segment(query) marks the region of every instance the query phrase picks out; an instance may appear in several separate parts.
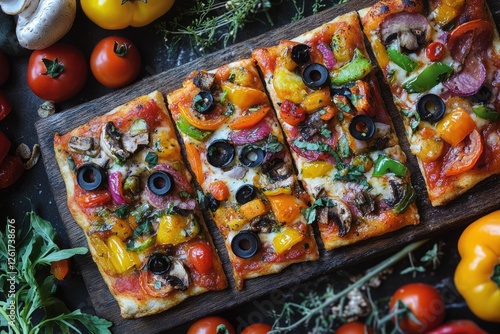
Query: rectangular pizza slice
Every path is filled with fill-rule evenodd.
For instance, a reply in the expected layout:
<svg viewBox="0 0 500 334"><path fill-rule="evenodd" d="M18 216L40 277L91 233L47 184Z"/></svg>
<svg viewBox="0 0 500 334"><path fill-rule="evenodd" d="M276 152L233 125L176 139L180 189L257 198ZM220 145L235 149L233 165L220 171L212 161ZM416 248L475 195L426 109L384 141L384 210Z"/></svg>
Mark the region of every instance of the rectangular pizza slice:
<svg viewBox="0 0 500 334"><path fill-rule="evenodd" d="M435 206L443 205L454 199L491 175L500 173L500 41L495 24L484 0L436 1L423 1L383 0L359 12L364 31L372 47L380 67L393 94L394 101L402 116L411 150L416 157L427 187L430 202Z"/></svg>
<svg viewBox="0 0 500 334"><path fill-rule="evenodd" d="M253 57L262 71L267 88L290 147L301 180L314 202L306 212L308 221L317 220L322 239L327 250L391 232L404 226L418 224L419 218L415 202L416 195L411 183L405 155L399 146L398 139L381 97L372 66L365 49L363 36L357 14L352 11L335 19L294 39L281 41L278 45L253 50Z"/></svg>
<svg viewBox="0 0 500 334"><path fill-rule="evenodd" d="M204 193L204 201L224 239L232 266L236 287L241 290L245 279L276 273L293 263L318 259L318 251L311 227L301 213L306 208L309 198L299 184L293 166L292 158L279 125L276 119L253 60L245 59L220 67L210 72L202 70L191 73L183 83L183 87L167 95L168 105L176 125L184 141L188 160L194 174Z"/></svg>
<svg viewBox="0 0 500 334"><path fill-rule="evenodd" d="M228 284L218 256L204 222L203 217L195 202L195 193L190 181L190 175L181 159L181 150L161 92L155 91L148 95L141 96L62 135L56 134L54 140L55 155L66 187L68 207L76 222L84 232L92 256L105 282L116 299L124 318L135 318L157 313L176 305L189 297L211 290L223 290Z"/></svg>

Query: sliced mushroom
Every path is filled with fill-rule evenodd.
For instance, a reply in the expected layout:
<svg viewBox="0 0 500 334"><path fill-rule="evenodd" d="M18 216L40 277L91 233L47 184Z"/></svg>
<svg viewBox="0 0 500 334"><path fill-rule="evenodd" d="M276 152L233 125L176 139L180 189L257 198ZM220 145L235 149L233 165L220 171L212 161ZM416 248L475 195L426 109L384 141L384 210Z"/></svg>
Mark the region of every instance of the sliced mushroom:
<svg viewBox="0 0 500 334"><path fill-rule="evenodd" d="M307 117L307 119L300 123L298 126L299 131L302 136L306 141L321 131L322 126L326 124L326 122L320 118L320 114L319 112L315 112Z"/></svg>
<svg viewBox="0 0 500 334"><path fill-rule="evenodd" d="M348 191L346 195L347 197L347 201L349 201L355 205L363 216L369 214L375 210L375 202L373 198L369 193L365 187L359 184L355 183L347 183L346 187Z"/></svg>
<svg viewBox="0 0 500 334"><path fill-rule="evenodd" d="M288 179L293 173L293 169L292 165L286 162L280 158L275 158L268 161L262 165L262 172L268 175L272 182L280 181Z"/></svg>
<svg viewBox="0 0 500 334"><path fill-rule="evenodd" d="M105 168L108 163L110 159L110 157L102 150L98 151L100 152L90 161L98 165L103 168Z"/></svg>
<svg viewBox="0 0 500 334"><path fill-rule="evenodd" d="M398 40L400 48L404 51L414 52L423 46L429 37L430 31L430 26L425 16L419 13L400 12L400 13L391 14L384 19L379 29L379 35L381 40L387 47L394 39Z"/></svg>
<svg viewBox="0 0 500 334"><path fill-rule="evenodd" d="M190 282L189 275L182 262L176 259L172 259L171 267L168 273L165 277L165 280L171 285L173 289L184 291L188 289Z"/></svg>
<svg viewBox="0 0 500 334"><path fill-rule="evenodd" d="M133 154L134 153L135 153L139 146L144 145L148 145L149 143L149 134L147 133L143 133L135 136L131 136L128 134L124 134L121 141L122 141L123 148L128 152Z"/></svg>
<svg viewBox="0 0 500 334"><path fill-rule="evenodd" d="M98 144L92 137L82 136L72 136L69 140L68 145L72 151L81 154L86 155L92 157L96 157L100 150Z"/></svg>
<svg viewBox="0 0 500 334"><path fill-rule="evenodd" d="M256 218L250 222L250 226L248 229L253 232L260 233L270 233L275 225L277 224L277 221L273 220L268 217L258 217Z"/></svg>
<svg viewBox="0 0 500 334"><path fill-rule="evenodd" d="M352 220L352 216L349 208L341 199L329 197L326 199L334 205L322 206L317 208L317 217L319 223L324 224L330 224L334 223L338 226L339 230L339 236L342 237L346 235L349 231L351 227Z"/></svg>
<svg viewBox="0 0 500 334"><path fill-rule="evenodd" d="M100 140L100 145L105 153L111 158L123 162L128 158L130 154L126 151L123 148L121 140L122 135L121 135L112 122L107 122L109 123L104 124L101 131Z"/></svg>
<svg viewBox="0 0 500 334"><path fill-rule="evenodd" d="M389 206L393 207L400 202L404 198L406 191L407 187L407 183L405 181L398 177L394 176L389 176L388 182L390 187L390 198L385 199L385 201Z"/></svg>
<svg viewBox="0 0 500 334"><path fill-rule="evenodd" d="M215 75L213 73L209 73L204 71L200 71L194 76L193 80L193 84L199 88L204 91L210 91L210 89L215 79Z"/></svg>

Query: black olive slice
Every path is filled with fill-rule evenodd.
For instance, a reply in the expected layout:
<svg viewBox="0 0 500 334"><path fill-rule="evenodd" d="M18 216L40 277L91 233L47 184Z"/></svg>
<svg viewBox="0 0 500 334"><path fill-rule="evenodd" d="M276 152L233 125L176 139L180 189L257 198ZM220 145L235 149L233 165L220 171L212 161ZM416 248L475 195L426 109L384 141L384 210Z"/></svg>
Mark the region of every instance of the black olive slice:
<svg viewBox="0 0 500 334"><path fill-rule="evenodd" d="M255 255L258 251L260 247L260 240L257 234L253 232L249 231L241 231L232 239L231 244L231 249L235 255L241 258L250 258Z"/></svg>
<svg viewBox="0 0 500 334"><path fill-rule="evenodd" d="M150 256L147 265L148 270L157 275L162 275L169 271L169 270L171 266L171 262L170 258L166 255L162 253L155 253Z"/></svg>
<svg viewBox="0 0 500 334"><path fill-rule="evenodd" d="M492 93L490 88L484 85L480 87L480 89L472 96L480 102L487 102L490 100L491 96Z"/></svg>
<svg viewBox="0 0 500 334"><path fill-rule="evenodd" d="M214 104L214 99L212 95L209 91L201 91L194 97L193 101L193 105L195 110L200 113L205 114L209 113L212 108Z"/></svg>
<svg viewBox="0 0 500 334"><path fill-rule="evenodd" d="M77 182L79 186L83 189L87 191L91 191L96 189L100 187L103 183L105 178L105 172L102 167L96 164L91 163L85 164L79 167L77 171Z"/></svg>
<svg viewBox="0 0 500 334"><path fill-rule="evenodd" d="M205 208L207 208L212 212L216 212L220 205L220 201L219 201L213 197L214 196L210 193L206 193L204 197L204 202Z"/></svg>
<svg viewBox="0 0 500 334"><path fill-rule="evenodd" d="M419 99L417 103L417 111L422 118L431 122L436 122L440 120L443 116L446 108L443 100L438 96L434 94L426 94Z"/></svg>
<svg viewBox="0 0 500 334"><path fill-rule="evenodd" d="M309 88L314 89L318 89L324 87L328 82L328 75L329 77L328 69L324 65L317 63L312 63L305 66L302 72L302 80Z"/></svg>
<svg viewBox="0 0 500 334"><path fill-rule="evenodd" d="M174 180L171 174L165 171L158 170L150 174L148 178L147 184L150 191L157 195L162 196L166 195L174 186Z"/></svg>
<svg viewBox="0 0 500 334"><path fill-rule="evenodd" d="M240 154L240 160L245 166L250 167L255 167L260 166L263 162L266 155L266 153L263 149L250 145L244 146Z"/></svg>
<svg viewBox="0 0 500 334"><path fill-rule="evenodd" d="M243 184L237 191L235 196L238 203L240 204L244 204L248 202L249 202L255 198L257 194L257 190L253 185L249 184Z"/></svg>
<svg viewBox="0 0 500 334"><path fill-rule="evenodd" d="M310 56L309 51L310 47L304 44L298 44L294 46L293 45L291 56L293 61L299 65L305 64L306 63L310 60Z"/></svg>
<svg viewBox="0 0 500 334"><path fill-rule="evenodd" d="M374 136L375 130L375 124L373 120L369 116L365 115L358 115L353 117L349 126L349 130L351 134L355 139L362 140L367 140Z"/></svg>
<svg viewBox="0 0 500 334"><path fill-rule="evenodd" d="M233 145L229 141L225 140L216 140L210 144L207 150L207 160L212 166L221 168L226 166L230 164L233 160L235 155L235 149Z"/></svg>

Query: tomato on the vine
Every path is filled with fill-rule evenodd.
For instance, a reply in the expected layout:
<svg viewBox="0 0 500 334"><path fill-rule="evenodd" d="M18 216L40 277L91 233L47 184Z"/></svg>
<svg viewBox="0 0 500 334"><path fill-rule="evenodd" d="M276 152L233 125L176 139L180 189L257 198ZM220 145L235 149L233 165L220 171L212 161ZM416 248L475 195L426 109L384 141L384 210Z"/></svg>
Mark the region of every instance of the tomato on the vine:
<svg viewBox="0 0 500 334"><path fill-rule="evenodd" d="M234 334L236 333L233 326L225 319L221 317L217 316L210 316L208 317L202 318L198 320L189 327L187 334L214 334L225 333ZM224 328L228 331L224 332Z"/></svg>
<svg viewBox="0 0 500 334"><path fill-rule="evenodd" d="M4 119L11 111L12 109L12 107L7 97L3 91L0 91L0 120Z"/></svg>
<svg viewBox="0 0 500 334"><path fill-rule="evenodd" d="M2 163L0 165L0 189L3 189L9 187L19 179L25 170L24 165L20 158L16 156L11 155L4 158Z"/></svg>
<svg viewBox="0 0 500 334"><path fill-rule="evenodd" d="M83 87L87 78L87 62L82 52L74 46L61 43L57 43L45 49L33 51L29 60L27 72L27 81L29 86L33 93L42 99L54 102L61 102L67 100L77 94Z"/></svg>
<svg viewBox="0 0 500 334"><path fill-rule="evenodd" d="M390 310L394 312L398 305L398 309L402 308L401 301L411 311L413 315L420 323L416 322L408 315L404 315L402 319L399 323L400 328L407 334L417 334L424 333L437 327L444 321L445 313L445 305L439 292L433 287L427 284L421 283L410 283L399 288L392 296L389 304Z"/></svg>
<svg viewBox="0 0 500 334"><path fill-rule="evenodd" d="M364 323L360 322L349 322L339 327L335 332L337 334L371 334L372 330L367 327Z"/></svg>
<svg viewBox="0 0 500 334"><path fill-rule="evenodd" d="M272 326L269 325L265 323L254 323L244 328L241 334L266 334L270 331L272 330Z"/></svg>
<svg viewBox="0 0 500 334"><path fill-rule="evenodd" d="M445 52L445 46L440 42L435 41L435 42L430 43L426 48L426 55L429 60L433 61L437 61L441 60L444 56Z"/></svg>
<svg viewBox="0 0 500 334"><path fill-rule="evenodd" d="M135 80L139 76L141 65L141 56L136 46L129 40L125 38L117 36L110 36L103 39L97 43L92 52L90 59L90 68L95 78L103 85L110 88L117 88L125 86Z"/></svg>
<svg viewBox="0 0 500 334"><path fill-rule="evenodd" d="M6 55L1 51L0 52L0 86L6 83L7 80L10 74L10 66L9 61Z"/></svg>

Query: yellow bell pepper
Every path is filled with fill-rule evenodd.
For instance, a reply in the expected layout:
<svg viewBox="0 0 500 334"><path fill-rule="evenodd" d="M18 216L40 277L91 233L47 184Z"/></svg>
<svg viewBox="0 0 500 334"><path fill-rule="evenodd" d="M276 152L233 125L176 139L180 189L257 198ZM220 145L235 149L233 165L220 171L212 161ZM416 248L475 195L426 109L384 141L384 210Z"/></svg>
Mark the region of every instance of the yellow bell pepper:
<svg viewBox="0 0 500 334"><path fill-rule="evenodd" d="M167 214L160 217L156 239L157 244L166 245L176 245L190 240L196 236L200 231L200 227L194 216L190 215L186 217L176 214Z"/></svg>
<svg viewBox="0 0 500 334"><path fill-rule="evenodd" d="M302 177L305 178L311 178L320 177L325 175L330 172L333 168L333 166L330 162L324 161L315 161L313 162L309 162L305 164L304 165L302 169Z"/></svg>
<svg viewBox="0 0 500 334"><path fill-rule="evenodd" d="M284 67L278 66L275 71L273 78L273 86L279 98L283 100L289 100L294 103L299 104L303 101L308 94L307 87L303 81L300 75L295 73L288 70Z"/></svg>
<svg viewBox="0 0 500 334"><path fill-rule="evenodd" d="M114 273L115 269L110 259L111 253L105 242L99 237L95 235L89 237L89 242L94 252L93 252L97 258L97 263L103 268L105 272Z"/></svg>
<svg viewBox="0 0 500 334"><path fill-rule="evenodd" d="M151 133L151 141L153 144L153 152L158 155L159 158L163 158L171 160L179 160L181 155L180 151L180 147L176 139L175 134L171 128L167 127L160 127Z"/></svg>
<svg viewBox="0 0 500 334"><path fill-rule="evenodd" d="M470 115L463 108L458 108L447 114L437 123L436 130L439 134L441 138L453 146L457 145L464 139L476 128L476 124Z"/></svg>
<svg viewBox="0 0 500 334"><path fill-rule="evenodd" d="M267 95L262 91L255 89L247 87L237 85L230 82L224 82L221 86L222 90L227 93L227 99L237 106L243 109L247 109L253 106L257 106L267 102Z"/></svg>
<svg viewBox="0 0 500 334"><path fill-rule="evenodd" d="M220 207L214 214L214 219L218 226L227 228L233 231L237 231L241 229L247 222L245 218L231 206L232 207Z"/></svg>
<svg viewBox="0 0 500 334"><path fill-rule="evenodd" d="M500 322L500 214L500 210L489 214L479 219L466 228L460 237L458 243L458 250L461 257L461 260L456 269L454 278L456 287L459 293L463 296L472 312L478 317L487 321L496 322Z"/></svg>
<svg viewBox="0 0 500 334"><path fill-rule="evenodd" d="M133 267L140 268L141 264L142 264L138 254L132 251L128 251L124 242L116 235L111 235L106 241L106 245L112 255L109 259L111 263L115 269L117 273L123 273L129 270Z"/></svg>
<svg viewBox="0 0 500 334"><path fill-rule="evenodd" d="M306 96L303 102L304 109L307 113L311 113L317 110L330 104L331 102L330 88L327 87L322 89L317 90Z"/></svg>
<svg viewBox="0 0 500 334"><path fill-rule="evenodd" d="M375 39L373 42L373 50L379 64L380 68L385 69L388 64L390 60L385 47L379 39Z"/></svg>
<svg viewBox="0 0 500 334"><path fill-rule="evenodd" d="M286 251L293 247L294 245L303 240L305 236L296 230L292 228L285 228L278 232L277 234L273 239L273 245L277 253L281 254Z"/></svg>
<svg viewBox="0 0 500 334"><path fill-rule="evenodd" d="M262 200L258 198L255 199L250 201L240 206L240 212L246 219L250 220L266 213L268 210Z"/></svg>
<svg viewBox="0 0 500 334"><path fill-rule="evenodd" d="M284 222L290 224L294 222L301 214L301 210L306 207L305 203L298 199L292 195L279 195L267 197L270 203L273 211L279 223L280 222Z"/></svg>
<svg viewBox="0 0 500 334"><path fill-rule="evenodd" d="M146 1L142 0L81 0L82 9L89 19L102 28L110 30L115 30L127 28L129 26L136 27L140 27L148 25L169 11L175 0L150 0Z"/></svg>
<svg viewBox="0 0 500 334"><path fill-rule="evenodd" d="M445 26L453 20L462 12L462 8L464 4L464 0L442 0L438 7L434 11L435 17L435 21L441 26Z"/></svg>
<svg viewBox="0 0 500 334"><path fill-rule="evenodd" d="M292 190L289 186L288 188L280 187L281 188L271 189L265 190L263 191L264 195L269 196L281 195L283 194L288 195L292 194Z"/></svg>

